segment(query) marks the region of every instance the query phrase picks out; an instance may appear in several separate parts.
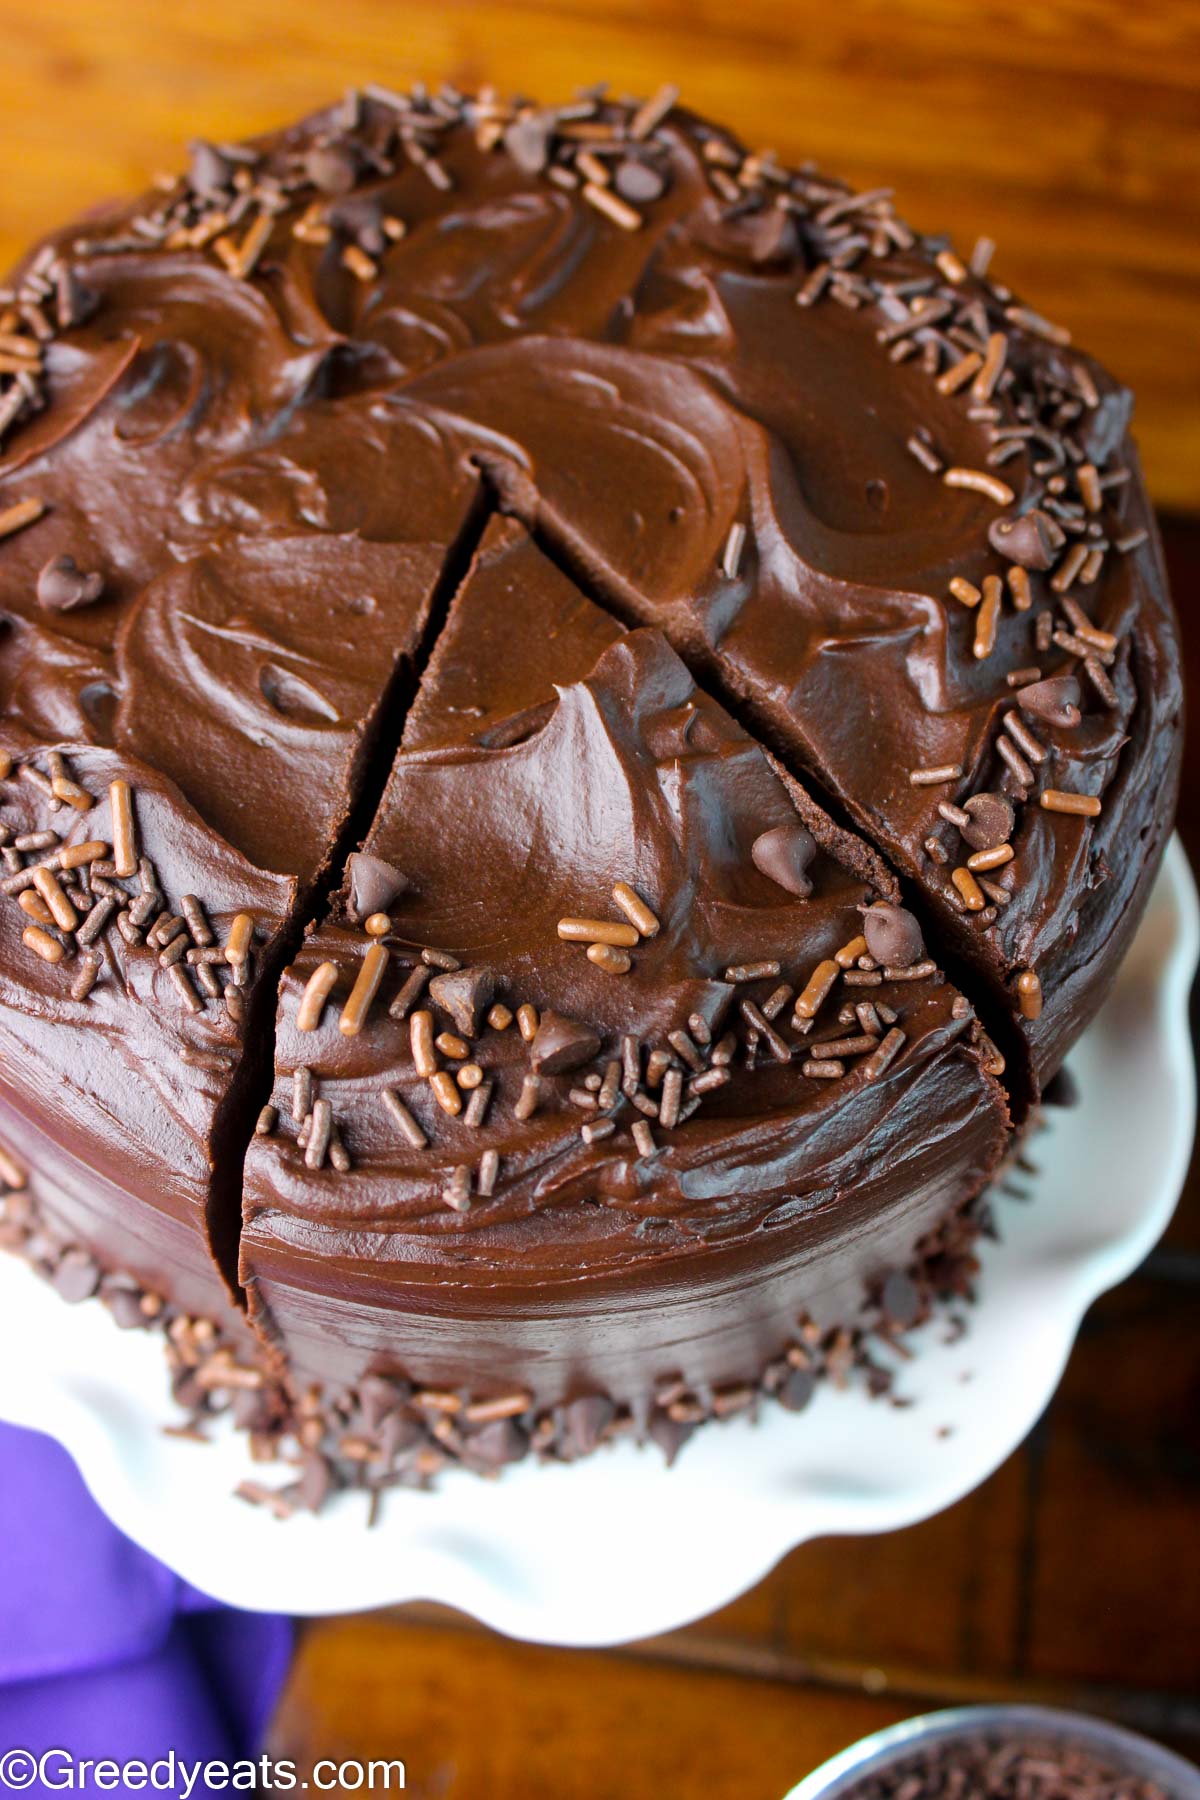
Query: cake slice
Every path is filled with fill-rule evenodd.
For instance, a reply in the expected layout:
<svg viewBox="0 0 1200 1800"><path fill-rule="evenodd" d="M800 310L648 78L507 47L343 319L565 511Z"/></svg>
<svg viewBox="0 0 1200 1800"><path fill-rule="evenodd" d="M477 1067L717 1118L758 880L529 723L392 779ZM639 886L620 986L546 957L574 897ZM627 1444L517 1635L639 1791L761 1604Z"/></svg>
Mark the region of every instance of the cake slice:
<svg viewBox="0 0 1200 1800"><path fill-rule="evenodd" d="M1182 712L1177 637L1155 531L1128 431L1129 395L1054 329L934 243L917 239L877 196L861 203L872 230L895 235L886 263L867 259L850 274L831 261L859 215L860 198L827 182L807 213L804 176L794 176L786 216L767 193L727 209L720 235L703 207L659 245L627 313L622 341L603 344L558 337L482 346L420 376L411 390L476 447L504 504L628 621L660 627L694 671L875 845L906 882L925 923L993 1014L1019 1109L1035 1098L1108 991L1160 861L1178 779ZM773 254L760 256L757 236L783 218Z"/></svg>
<svg viewBox="0 0 1200 1800"><path fill-rule="evenodd" d="M378 814L329 918L312 933L281 983L273 1104L248 1155L240 1267L252 1322L327 1429L321 1443L336 1458L339 1431L418 1472L440 1449L492 1467L537 1446L573 1455L622 1420L674 1443L698 1417L751 1405L764 1383L799 1404L824 1353L847 1355L857 1326L922 1310L948 1246L970 1242L964 1214L1006 1141L1007 1111L971 1008L939 972L876 855L830 820L695 682L659 632L624 630L583 596L510 520L491 524L427 670Z"/></svg>

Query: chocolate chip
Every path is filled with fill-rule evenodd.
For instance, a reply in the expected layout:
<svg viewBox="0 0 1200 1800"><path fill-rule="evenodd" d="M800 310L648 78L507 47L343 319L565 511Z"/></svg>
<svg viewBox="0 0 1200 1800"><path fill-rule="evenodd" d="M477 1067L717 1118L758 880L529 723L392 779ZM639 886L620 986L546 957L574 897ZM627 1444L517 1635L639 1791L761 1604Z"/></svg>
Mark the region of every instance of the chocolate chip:
<svg viewBox="0 0 1200 1800"><path fill-rule="evenodd" d="M377 1374L366 1376L358 1385L358 1396L363 1425L368 1434L376 1434L385 1419L406 1402L412 1391L409 1383Z"/></svg>
<svg viewBox="0 0 1200 1800"><path fill-rule="evenodd" d="M326 194L345 194L353 190L358 174L358 159L353 147L346 143L335 142L316 146L307 152L304 164L306 174L316 188Z"/></svg>
<svg viewBox="0 0 1200 1800"><path fill-rule="evenodd" d="M866 909L863 915L863 928L870 954L878 962L891 967L906 968L923 956L924 946L920 927L915 917L904 908L885 902L877 902Z"/></svg>
<svg viewBox="0 0 1200 1800"><path fill-rule="evenodd" d="M385 912L408 887L408 879L391 864L370 854L360 852L350 854L347 863L349 882L348 910L352 919L359 923L376 913Z"/></svg>
<svg viewBox="0 0 1200 1800"><path fill-rule="evenodd" d="M303 1452L300 1478L297 1486L297 1497L301 1505L313 1512L317 1512L326 1500L334 1485L332 1468L326 1459L317 1452L311 1450Z"/></svg>
<svg viewBox="0 0 1200 1800"><path fill-rule="evenodd" d="M328 222L332 229L344 238L354 241L364 252L373 257L381 255L386 248L388 241L384 226L383 208L378 198L372 195L352 195L330 205L327 214Z"/></svg>
<svg viewBox="0 0 1200 1800"><path fill-rule="evenodd" d="M195 192L206 195L220 193L230 185L234 171L233 163L213 145L205 140L195 140L189 146L190 157L189 182Z"/></svg>
<svg viewBox="0 0 1200 1800"><path fill-rule="evenodd" d="M751 853L753 862L763 875L797 897L804 898L811 894L813 884L806 873L817 853L816 839L805 826L799 822L773 828L761 834L754 842Z"/></svg>
<svg viewBox="0 0 1200 1800"><path fill-rule="evenodd" d="M1078 1083L1070 1070L1063 1066L1052 1076L1043 1089L1042 1100L1045 1105L1068 1109L1074 1108L1079 1104L1081 1096Z"/></svg>
<svg viewBox="0 0 1200 1800"><path fill-rule="evenodd" d="M970 823L961 827L961 834L972 849L981 850L995 848L1007 842L1011 836L1015 822L1015 812L1012 802L1004 795L992 792L982 792L968 798L964 803L964 809L970 817Z"/></svg>
<svg viewBox="0 0 1200 1800"><path fill-rule="evenodd" d="M563 1411L563 1451L569 1457L587 1455L597 1447L616 1414L616 1408L610 1399L602 1395L592 1395L573 1401Z"/></svg>
<svg viewBox="0 0 1200 1800"><path fill-rule="evenodd" d="M564 1016L549 1011L543 1013L530 1047L531 1063L537 1073L556 1074L571 1070L596 1056L600 1049L600 1037L591 1028Z"/></svg>
<svg viewBox="0 0 1200 1800"><path fill-rule="evenodd" d="M47 611L59 613L75 610L93 603L101 597L104 587L104 578L99 572L81 572L70 554L63 554L46 563L39 573L36 591L39 604Z"/></svg>
<svg viewBox="0 0 1200 1800"><path fill-rule="evenodd" d="M86 286L69 265L63 263L58 270L55 281L55 314L60 330L68 330L85 322L98 308L100 303L99 296Z"/></svg>
<svg viewBox="0 0 1200 1800"><path fill-rule="evenodd" d="M881 1306L886 1319L893 1325L901 1329L907 1329L915 1323L921 1312L921 1297L916 1285L908 1275L901 1271L892 1271L887 1277L884 1283L881 1296Z"/></svg>
<svg viewBox="0 0 1200 1800"><path fill-rule="evenodd" d="M672 1420L665 1412L658 1411L649 1426L649 1437L663 1453L668 1467L673 1464L681 1449L691 1436L695 1428L692 1424Z"/></svg>
<svg viewBox="0 0 1200 1800"><path fill-rule="evenodd" d="M648 162L637 159L630 159L621 163L616 170L614 181L615 189L621 197L635 204L645 204L658 200L665 190L666 183L661 173Z"/></svg>
<svg viewBox="0 0 1200 1800"><path fill-rule="evenodd" d="M86 1251L76 1248L65 1251L53 1271L51 1278L53 1285L64 1299L71 1303L78 1303L91 1297L96 1291L100 1281L100 1271Z"/></svg>
<svg viewBox="0 0 1200 1800"><path fill-rule="evenodd" d="M511 1418L491 1422L471 1433L467 1441L467 1454L470 1460L483 1464L486 1468L500 1468L519 1461L528 1453L529 1437Z"/></svg>
<svg viewBox="0 0 1200 1800"><path fill-rule="evenodd" d="M786 1378L776 1392L776 1397L781 1405L789 1411L798 1412L804 1409L812 1398L816 1384L814 1373L809 1369L801 1367L789 1368Z"/></svg>
<svg viewBox="0 0 1200 1800"><path fill-rule="evenodd" d="M989 542L1000 555L1024 568L1039 571L1047 570L1053 562L1055 534L1048 519L1040 511L1035 510L1018 517L1001 518L993 521L988 530Z"/></svg>
<svg viewBox="0 0 1200 1800"><path fill-rule="evenodd" d="M1018 690L1017 701L1021 710L1050 724L1072 729L1080 723L1081 716L1079 703L1081 696L1080 684L1076 678L1068 675L1041 680Z"/></svg>
<svg viewBox="0 0 1200 1800"><path fill-rule="evenodd" d="M552 127L547 119L534 115L523 119L518 119L508 126L503 135L504 148L522 172L531 175L541 173L548 161Z"/></svg>
<svg viewBox="0 0 1200 1800"><path fill-rule="evenodd" d="M450 1014L458 1031L467 1038L476 1036L480 1028L482 1016L491 1005L496 996L496 982L491 970L475 967L466 968L441 974L430 980L428 991L433 1002Z"/></svg>

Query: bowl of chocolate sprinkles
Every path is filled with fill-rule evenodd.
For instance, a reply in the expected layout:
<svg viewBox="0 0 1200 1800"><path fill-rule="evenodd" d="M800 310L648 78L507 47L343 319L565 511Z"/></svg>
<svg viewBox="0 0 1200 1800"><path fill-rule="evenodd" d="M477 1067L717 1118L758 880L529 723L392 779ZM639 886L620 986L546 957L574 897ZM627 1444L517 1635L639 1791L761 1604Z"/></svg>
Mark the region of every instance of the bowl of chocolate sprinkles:
<svg viewBox="0 0 1200 1800"><path fill-rule="evenodd" d="M1176 1753L1139 1734L1097 1717L1040 1706L979 1705L920 1715L869 1735L820 1766L791 1791L785 1800L1196 1800L1200 1795L1200 1769Z"/></svg>

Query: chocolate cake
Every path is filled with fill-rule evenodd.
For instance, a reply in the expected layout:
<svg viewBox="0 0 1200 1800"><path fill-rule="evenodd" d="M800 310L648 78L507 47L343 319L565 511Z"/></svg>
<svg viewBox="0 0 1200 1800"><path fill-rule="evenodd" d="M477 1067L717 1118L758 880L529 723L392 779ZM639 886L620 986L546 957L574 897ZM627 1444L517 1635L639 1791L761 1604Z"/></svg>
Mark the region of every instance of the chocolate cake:
<svg viewBox="0 0 1200 1800"><path fill-rule="evenodd" d="M888 197L754 154L662 93L642 105L590 91L554 110L480 94L368 89L289 129L243 145L194 143L188 173L46 239L0 294L0 1144L6 1237L75 1300L100 1292L122 1322L165 1325L178 1396L199 1409L232 1395L239 1421L304 1457L298 1497L316 1503L334 1482L421 1479L449 1458L488 1470L534 1451L569 1458L628 1428L673 1450L700 1420L754 1407L764 1392L799 1408L819 1374L874 1368L869 1343L920 1322L939 1293L969 1288L984 1183L1112 982L1162 854L1178 781L1182 700L1175 626L1120 386L991 276L986 242L968 258L903 223Z"/></svg>

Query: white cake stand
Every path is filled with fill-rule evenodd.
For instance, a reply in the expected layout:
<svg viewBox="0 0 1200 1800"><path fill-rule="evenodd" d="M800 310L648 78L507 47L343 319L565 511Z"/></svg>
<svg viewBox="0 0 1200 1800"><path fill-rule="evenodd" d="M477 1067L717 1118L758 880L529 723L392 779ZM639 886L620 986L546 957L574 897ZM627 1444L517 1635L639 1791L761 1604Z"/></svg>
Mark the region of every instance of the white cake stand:
<svg viewBox="0 0 1200 1800"><path fill-rule="evenodd" d="M243 1440L221 1427L206 1446L162 1434L170 1413L161 1347L151 1335L118 1331L99 1303L71 1308L15 1258L0 1256L0 1417L49 1432L71 1452L99 1504L127 1534L206 1592L241 1607L320 1615L426 1598L454 1606L515 1637L568 1645L603 1645L670 1630L732 1600L796 1545L820 1536L889 1531L934 1515L984 1480L1027 1434L1055 1390L1085 1309L1138 1265L1166 1227L1186 1173L1195 1120L1195 1082L1186 1008L1200 940L1195 887L1178 840L1172 842L1146 917L1107 1006L1070 1058L1084 1098L1078 1109L1052 1113L1037 1139L1032 1201L996 1196L1001 1242L984 1246L980 1299L959 1342L937 1322L910 1339L915 1357L899 1369L898 1389L917 1403L901 1410L858 1393L821 1391L801 1416L768 1406L757 1424L742 1419L701 1430L668 1472L657 1451L623 1443L570 1467L520 1465L493 1482L452 1471L433 1493L390 1493L375 1529L366 1529L363 1496L344 1496L318 1517L303 1514L283 1523L233 1497L236 1484L252 1472Z"/></svg>

